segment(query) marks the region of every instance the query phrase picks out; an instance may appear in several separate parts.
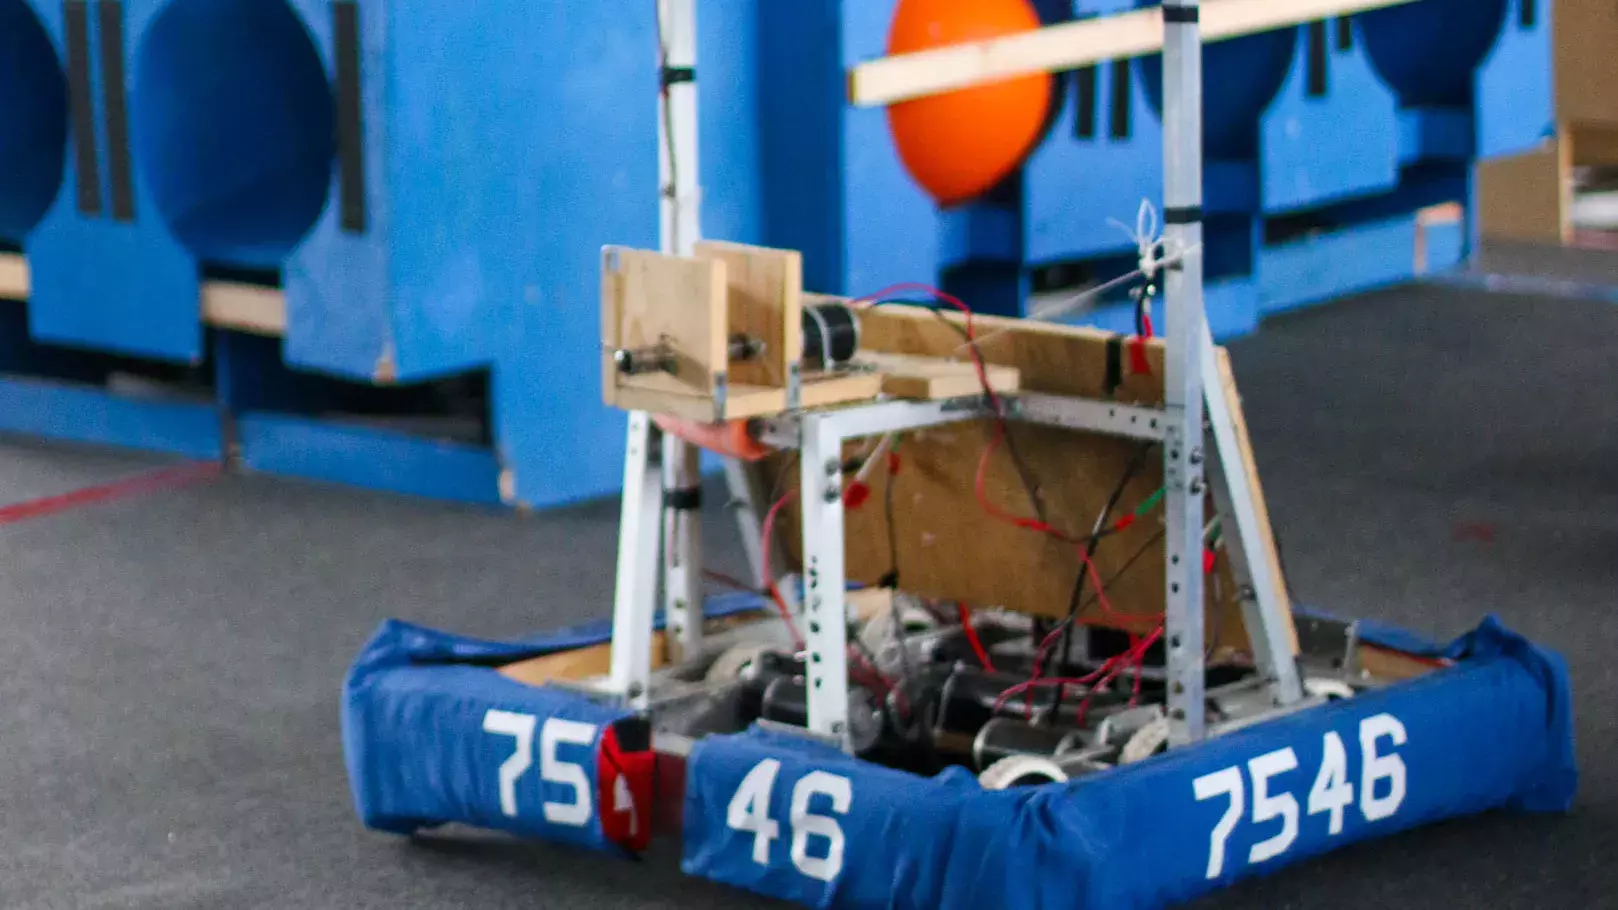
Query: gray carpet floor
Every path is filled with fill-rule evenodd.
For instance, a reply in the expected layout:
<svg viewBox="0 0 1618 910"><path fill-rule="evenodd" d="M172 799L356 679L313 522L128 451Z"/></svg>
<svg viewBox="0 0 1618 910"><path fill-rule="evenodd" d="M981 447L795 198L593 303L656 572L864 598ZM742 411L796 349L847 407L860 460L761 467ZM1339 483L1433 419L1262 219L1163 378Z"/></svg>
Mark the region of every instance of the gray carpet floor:
<svg viewBox="0 0 1618 910"><path fill-rule="evenodd" d="M358 645L389 615L489 637L525 633L607 613L617 518L613 502L527 518L260 478L233 478L0 527L0 769L0 908L338 908L737 907L773 905L680 875L670 850L640 865L462 831L414 844L365 832L353 821L336 725L339 682ZM1576 811L1565 817L1492 816L1447 824L1342 852L1201 901L1204 908L1618 907L1618 730L1618 307L1410 287L1281 318L1233 350L1292 586L1302 601L1449 637L1490 611L1567 655L1573 671L1584 788ZM144 469L151 461L8 443L0 446L0 501L38 496ZM728 528L715 519L710 549L734 559Z"/></svg>

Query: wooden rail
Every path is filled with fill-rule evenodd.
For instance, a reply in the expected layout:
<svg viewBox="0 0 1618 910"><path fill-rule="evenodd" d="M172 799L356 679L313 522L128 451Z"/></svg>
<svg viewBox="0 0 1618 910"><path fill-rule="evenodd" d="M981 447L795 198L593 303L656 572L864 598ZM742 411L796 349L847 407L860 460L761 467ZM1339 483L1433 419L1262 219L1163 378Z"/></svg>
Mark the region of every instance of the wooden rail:
<svg viewBox="0 0 1618 910"><path fill-rule="evenodd" d="M1063 23L1000 38L887 57L856 66L849 73L849 100L856 107L877 107L1008 78L1073 69L1105 61L1141 56L1162 51L1163 23L1161 8L1153 7L1105 17ZM1309 22L1408 3L1416 0L1208 0L1201 5L1200 20L1204 42L1220 41Z"/></svg>
<svg viewBox="0 0 1618 910"><path fill-rule="evenodd" d="M212 327L273 337L283 337L286 327L285 296L280 289L244 283L225 281L205 281L202 287L200 306L203 321ZM28 300L30 292L30 274L26 259L18 253L0 254L0 299Z"/></svg>

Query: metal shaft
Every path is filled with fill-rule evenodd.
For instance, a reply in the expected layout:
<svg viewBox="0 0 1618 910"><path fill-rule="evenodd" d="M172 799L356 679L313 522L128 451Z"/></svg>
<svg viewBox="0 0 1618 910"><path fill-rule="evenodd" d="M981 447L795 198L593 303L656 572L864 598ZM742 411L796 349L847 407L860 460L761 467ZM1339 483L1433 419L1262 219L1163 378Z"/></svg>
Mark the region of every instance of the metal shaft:
<svg viewBox="0 0 1618 910"><path fill-rule="evenodd" d="M1172 259L1165 280L1166 325L1164 470L1166 491L1166 626L1171 742L1180 743L1199 741L1205 734L1203 527L1206 489L1203 425L1204 397L1200 354L1205 335L1202 241L1202 92L1201 47L1197 0L1173 0L1161 6L1164 23L1164 192L1165 254Z"/></svg>
<svg viewBox="0 0 1618 910"><path fill-rule="evenodd" d="M658 0L662 64L659 115L662 234L662 252L689 257L699 239L697 110L695 0ZM663 604L670 634L671 651L678 655L700 651L702 630L703 598L698 505L701 481L698 450L681 439L666 435L663 441L663 507L664 523L663 568Z"/></svg>

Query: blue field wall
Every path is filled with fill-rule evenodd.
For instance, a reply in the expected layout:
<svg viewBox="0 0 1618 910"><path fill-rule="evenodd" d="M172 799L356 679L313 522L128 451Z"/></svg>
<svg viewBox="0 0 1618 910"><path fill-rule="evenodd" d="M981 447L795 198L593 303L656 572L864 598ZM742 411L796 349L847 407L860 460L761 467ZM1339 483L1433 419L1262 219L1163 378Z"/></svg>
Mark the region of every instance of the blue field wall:
<svg viewBox="0 0 1618 910"><path fill-rule="evenodd" d="M1290 68L1276 97L1263 113L1261 127L1263 212L1273 214L1318 207L1340 200L1391 191L1398 182L1398 114L1393 96L1376 76L1363 51L1352 20L1339 19L1310 23L1295 30L1295 49Z"/></svg>
<svg viewBox="0 0 1618 910"><path fill-rule="evenodd" d="M9 123L27 126L0 136L0 247L23 247L30 269L29 336L50 344L216 370L219 399L247 464L345 482L371 472L384 489L434 487L390 478L398 461L423 456L421 477L431 480L434 451L477 477L438 485L454 498L490 498L502 466L512 502L547 506L612 491L620 481L623 418L599 403L599 249L610 242L654 247L657 241L655 22L651 7L628 14L605 6L457 4L434 0L136 0L56 3L0 0L0 101ZM495 445L477 456L439 443L377 435L370 455L351 427L318 428L327 380L394 385L424 382L471 371L493 373ZM704 148L706 182L726 188L707 208L711 234L758 240L761 228L756 106L748 95L759 45L750 39L730 58L715 54L708 120L741 121ZM288 309L285 339L272 350L204 330L199 303L202 280L216 276L282 284Z"/></svg>
<svg viewBox="0 0 1618 910"><path fill-rule="evenodd" d="M1464 172L1478 156L1528 147L1549 125L1549 9L1544 0L1425 0L1412 6L1318 23L1208 46L1206 53L1205 167L1209 320L1223 337L1250 331L1260 315L1414 277L1418 208L1442 202L1469 202ZM1115 221L1131 227L1142 198L1159 203L1162 177L1161 87L1156 58L1111 62L1055 76L1058 90L1047 134L1016 177L974 204L941 213L903 172L881 112L842 107L843 69L882 54L895 3L816 2L762 8L758 25L763 108L784 124L765 127L762 138L765 242L804 249L809 285L856 295L902 281L927 280L970 294L975 305L992 312L1027 312L1032 272L1073 265L1085 279L1101 280L1126 270L1134 244ZM1466 247L1447 226L1424 226L1427 270L1458 262ZM1040 3L1046 21L1121 12L1137 5L1136 0ZM1105 300L1080 320L1102 325L1133 326L1129 305ZM1446 168L1447 197L1434 198L1433 170ZM1302 235L1285 230L1297 218L1314 223Z"/></svg>
<svg viewBox="0 0 1618 910"><path fill-rule="evenodd" d="M22 249L31 271L31 299L2 328L0 371L49 384L100 381L102 354L187 367L213 376L215 426L178 448L191 452L231 442L249 467L439 496L546 507L612 491L621 483L623 416L599 405L599 248L658 243L655 28L652 4L486 4L415 0L0 0L0 115L11 128L0 133L0 253ZM882 112L846 105L846 69L883 54L896 0L736 0L698 10L703 228L706 236L803 250L808 288L863 296L901 282L929 282L959 294L983 312L1021 314L1135 267L1133 228L1142 199L1160 204L1162 171L1161 85L1155 57L1053 75L1056 91L1046 134L1020 169L978 200L942 211L904 173ZM1205 255L1209 320L1219 338L1250 332L1264 315L1441 269L1465 256L1466 222L1424 220L1424 207L1470 200L1469 171L1477 157L1528 148L1550 131L1550 3L1546 0L1422 0L1407 6L1210 45L1206 53ZM488 374L490 433L468 445L329 423L338 384L404 386ZM198 300L204 279L280 284L288 307L284 339L240 339L204 328ZM93 438L95 426L120 427L108 441L140 445L172 435L97 417L81 420L43 399L18 413L63 415L61 435ZM1144 0L1035 0L1046 22L1126 11ZM1118 293L1066 318L1132 332L1133 307Z"/></svg>
<svg viewBox="0 0 1618 910"><path fill-rule="evenodd" d="M0 103L3 107L6 126L0 133L0 245L17 248L48 209L62 180L67 139L67 83L52 36L29 8L27 0L0 0Z"/></svg>
<svg viewBox="0 0 1618 910"><path fill-rule="evenodd" d="M42 341L195 363L202 358L202 337L198 316L199 283L196 261L163 224L156 210L153 184L137 172L130 129L130 48L140 42L160 4L133 0L118 5L32 1L31 5L67 71L69 131L63 181L46 215L23 242L31 264L30 329Z"/></svg>

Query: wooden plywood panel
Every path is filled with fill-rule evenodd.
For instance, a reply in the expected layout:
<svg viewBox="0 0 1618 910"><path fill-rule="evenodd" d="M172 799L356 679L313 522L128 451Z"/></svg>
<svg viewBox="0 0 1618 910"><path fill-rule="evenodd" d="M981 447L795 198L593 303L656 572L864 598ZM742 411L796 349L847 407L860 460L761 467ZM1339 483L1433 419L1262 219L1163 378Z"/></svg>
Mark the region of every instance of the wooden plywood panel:
<svg viewBox="0 0 1618 910"><path fill-rule="evenodd" d="M731 383L769 387L784 387L790 364L799 362L802 348L802 257L800 252L718 242L703 242L696 245L694 252L699 259L724 261L727 269L729 333L762 340L765 346L762 356L754 361L732 363L730 368Z"/></svg>
<svg viewBox="0 0 1618 910"><path fill-rule="evenodd" d="M1252 579L1253 586L1267 585L1285 613L1290 615L1293 607L1290 598L1290 591L1282 572L1279 552L1261 485L1255 456L1252 448L1241 400L1227 351L1221 348L1216 352L1223 395L1231 413L1240 452L1240 469L1245 473L1249 487L1257 492L1255 508L1257 531L1264 544L1271 573L1267 579L1255 570ZM1289 635L1294 653L1298 652L1299 644L1295 627Z"/></svg>
<svg viewBox="0 0 1618 910"><path fill-rule="evenodd" d="M611 247L604 252L602 274L603 382L605 402L615 405L617 388L662 388L668 375L622 376L612 366L612 351L622 348L645 348L665 341L676 354L675 380L699 395L712 393L727 368L726 335L727 279L724 261L687 259L641 250Z"/></svg>
<svg viewBox="0 0 1618 910"><path fill-rule="evenodd" d="M1007 607L1034 615L1065 616L1082 563L1071 545L986 517L974 494L977 474L994 425L984 421L949 425L909 435L902 444L902 471L894 482L894 530L901 587L925 595ZM1034 478L1049 521L1073 537L1086 535L1131 462L1140 457L1140 442L1015 423L1011 424L1012 439ZM986 317L975 320L986 361L1017 367L1024 390L1105 398L1108 332ZM1154 625L1164 606L1164 553L1160 510L1100 543L1094 560L1118 617L1093 604L1083 615L1085 621L1140 629ZM926 310L895 307L863 313L864 340L869 349L941 357L960 348L958 331ZM864 507L847 515L849 576L870 584L892 567L884 500L888 478L880 470L871 480L873 494ZM1209 634L1221 647L1247 647L1233 581L1223 564L1210 586ZM1006 511L1031 516L1032 506L1004 445L983 466L983 495ZM1152 373L1123 377L1113 397L1124 404L1160 405L1163 347L1152 341L1146 351ZM1114 517L1132 511L1162 485L1161 454L1154 449L1125 487ZM797 552L795 512L779 526L790 551Z"/></svg>
<svg viewBox="0 0 1618 910"><path fill-rule="evenodd" d="M1618 54L1613 53L1618 46L1618 7L1609 0L1556 0L1553 12L1554 74L1556 116L1560 119L1577 122L1618 124L1618 96L1612 89L1618 82Z"/></svg>
<svg viewBox="0 0 1618 910"><path fill-rule="evenodd" d="M1553 139L1528 152L1480 161L1477 167L1477 189L1480 232L1485 240L1493 240L1560 245L1571 241L1573 228L1571 218L1572 197L1571 150L1568 143Z"/></svg>

